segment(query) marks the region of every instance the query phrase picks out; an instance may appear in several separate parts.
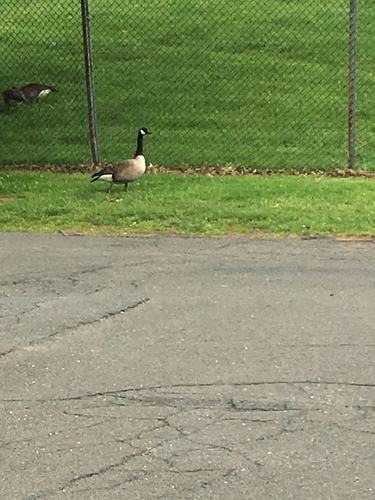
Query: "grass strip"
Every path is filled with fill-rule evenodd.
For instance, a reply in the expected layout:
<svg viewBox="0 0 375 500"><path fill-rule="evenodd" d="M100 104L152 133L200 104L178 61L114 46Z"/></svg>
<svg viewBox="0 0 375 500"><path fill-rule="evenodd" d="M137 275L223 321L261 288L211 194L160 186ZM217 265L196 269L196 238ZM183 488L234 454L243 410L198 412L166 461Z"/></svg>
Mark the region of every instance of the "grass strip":
<svg viewBox="0 0 375 500"><path fill-rule="evenodd" d="M375 182L373 178L332 178L320 176L218 176L147 174L129 187L129 193L125 193L122 186L115 186L111 194L106 194L107 183L99 182L91 184L89 175L0 171L0 231L47 232L71 232L106 235L123 235L157 233L222 236L239 235L263 237L322 235L351 235L375 237Z"/></svg>

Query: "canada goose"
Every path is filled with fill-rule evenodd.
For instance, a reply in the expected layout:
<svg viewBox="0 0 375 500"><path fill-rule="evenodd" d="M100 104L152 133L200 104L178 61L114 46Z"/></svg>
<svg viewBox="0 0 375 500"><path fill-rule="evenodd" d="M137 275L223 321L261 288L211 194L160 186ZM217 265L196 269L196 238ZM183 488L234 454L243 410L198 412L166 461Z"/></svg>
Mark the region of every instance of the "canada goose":
<svg viewBox="0 0 375 500"><path fill-rule="evenodd" d="M145 158L143 155L143 137L151 133L152 132L145 127L139 129L137 141L137 148L133 159L124 160L109 166L96 173L93 174L91 182L101 179L112 182L106 192L110 192L113 184L124 184L126 192L128 189L128 184L143 175L146 169L146 163Z"/></svg>
<svg viewBox="0 0 375 500"><path fill-rule="evenodd" d="M3 100L5 105L9 107L11 103L11 101L16 101L19 105L24 102L25 102L25 97L22 91L16 87L12 87L7 89L3 92Z"/></svg>
<svg viewBox="0 0 375 500"><path fill-rule="evenodd" d="M51 92L57 92L58 90L54 87L49 85L45 85L40 83L30 83L23 86L21 90L26 98L32 101L37 101L41 98L47 96Z"/></svg>

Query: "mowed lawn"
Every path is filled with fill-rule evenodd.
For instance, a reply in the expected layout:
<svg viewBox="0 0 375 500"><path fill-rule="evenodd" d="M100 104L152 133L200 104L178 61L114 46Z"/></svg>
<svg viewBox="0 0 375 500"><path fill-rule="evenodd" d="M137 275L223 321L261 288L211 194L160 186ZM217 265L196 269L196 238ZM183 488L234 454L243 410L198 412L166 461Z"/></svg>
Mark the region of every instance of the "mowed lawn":
<svg viewBox="0 0 375 500"><path fill-rule="evenodd" d="M189 2L165 0L145 0L141 3L116 0L90 0L92 34L101 161L116 161L133 153L138 128L145 125L155 133L145 149L151 163L173 167L184 165L230 165L254 167L331 169L345 166L347 157L348 17L349 2L285 0L193 0ZM90 159L79 2L75 0L34 1L2 0L0 7L2 26L0 41L2 47L0 89L36 80L55 85L60 92L49 96L39 105L22 107L10 112L0 108L0 165L18 163L57 164L76 164ZM374 50L375 6L370 2L362 2L358 8L358 166L374 170L375 164Z"/></svg>
<svg viewBox="0 0 375 500"><path fill-rule="evenodd" d="M69 231L93 234L123 235L151 233L164 233L220 236L243 235L261 237L292 235L350 235L375 236L375 179L335 179L323 177L298 177L285 175L275 176L230 176L216 177L176 174L146 174L136 182L130 185L128 193L124 192L123 186L115 186L109 195L105 191L109 184L102 182L90 183L90 176L81 174L61 174L26 172L0 172L0 231L54 232L59 231Z"/></svg>

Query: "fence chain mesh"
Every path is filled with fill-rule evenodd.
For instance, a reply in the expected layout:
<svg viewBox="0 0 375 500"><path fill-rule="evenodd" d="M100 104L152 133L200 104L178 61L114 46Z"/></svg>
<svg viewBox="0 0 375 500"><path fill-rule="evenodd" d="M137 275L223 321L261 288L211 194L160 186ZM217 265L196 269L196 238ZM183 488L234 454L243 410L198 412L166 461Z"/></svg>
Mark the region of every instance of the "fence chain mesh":
<svg viewBox="0 0 375 500"><path fill-rule="evenodd" d="M154 132L146 147L146 155L152 163L169 167L188 165L234 165L261 168L332 168L345 166L347 158L348 86L348 42L349 2L298 0L270 0L160 1L89 0L99 143L101 161L116 161L134 153L137 130L144 125ZM76 0L3 0L0 7L3 29L0 35L3 48L1 82L2 90L35 82L56 86L59 92L49 94L39 101L3 107L0 135L0 163L77 164L90 160L80 1ZM375 21L375 8L359 0L358 39L358 159L368 161L373 159L374 125L372 100L374 84L372 72L375 63L370 40Z"/></svg>
<svg viewBox="0 0 375 500"><path fill-rule="evenodd" d="M55 87L58 91L41 98L39 102L28 100L20 106L11 104L10 109L3 103L0 137L1 143L0 164L26 163L49 164L63 164L76 163L90 159L90 148L88 143L85 75L82 45L81 10L78 0L55 0L51 3L40 0L2 0L0 7L0 16L2 20L2 28L0 35L2 50L0 57L2 70L0 75L1 91L14 86L20 88L29 83L39 83Z"/></svg>

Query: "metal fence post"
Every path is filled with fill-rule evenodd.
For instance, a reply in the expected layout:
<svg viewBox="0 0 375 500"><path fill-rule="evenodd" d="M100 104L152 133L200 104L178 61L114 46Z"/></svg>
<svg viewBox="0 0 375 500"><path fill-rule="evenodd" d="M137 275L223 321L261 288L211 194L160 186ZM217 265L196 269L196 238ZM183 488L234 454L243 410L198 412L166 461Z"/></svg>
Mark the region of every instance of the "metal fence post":
<svg viewBox="0 0 375 500"><path fill-rule="evenodd" d="M97 128L96 107L94 78L92 57L91 34L90 30L89 7L88 0L81 0L82 22L83 39L84 51L85 65L86 83L88 106L89 129L90 135L90 140L93 162L97 165L100 161L98 135Z"/></svg>
<svg viewBox="0 0 375 500"><path fill-rule="evenodd" d="M348 168L353 169L355 168L356 142L356 59L357 37L357 0L350 0L349 31L349 95L348 118Z"/></svg>

